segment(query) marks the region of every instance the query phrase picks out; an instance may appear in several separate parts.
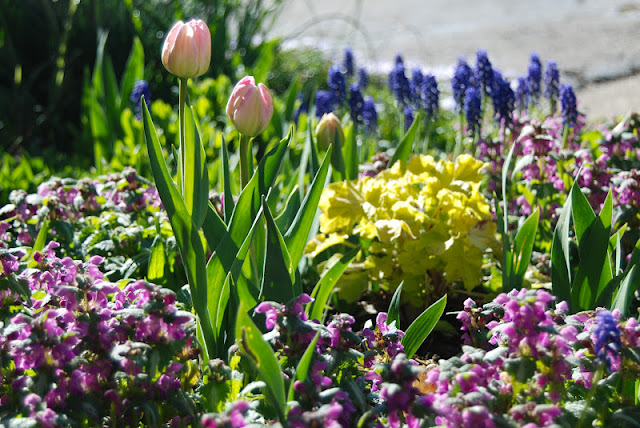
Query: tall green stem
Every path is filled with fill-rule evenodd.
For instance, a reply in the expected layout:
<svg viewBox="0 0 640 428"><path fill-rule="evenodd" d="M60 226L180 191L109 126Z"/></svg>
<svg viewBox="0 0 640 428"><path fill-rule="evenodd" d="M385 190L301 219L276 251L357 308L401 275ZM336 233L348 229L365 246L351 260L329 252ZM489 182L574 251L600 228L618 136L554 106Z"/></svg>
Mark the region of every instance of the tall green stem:
<svg viewBox="0 0 640 428"><path fill-rule="evenodd" d="M248 183L250 176L249 171L252 167L252 161L251 157L250 145L252 137L247 136L240 134L240 165L241 183L241 187L244 189Z"/></svg>
<svg viewBox="0 0 640 428"><path fill-rule="evenodd" d="M179 158L179 169L178 173L179 181L179 190L184 198L184 183L185 159L186 155L185 150L185 108L188 94L187 87L187 78L180 78L179 81Z"/></svg>

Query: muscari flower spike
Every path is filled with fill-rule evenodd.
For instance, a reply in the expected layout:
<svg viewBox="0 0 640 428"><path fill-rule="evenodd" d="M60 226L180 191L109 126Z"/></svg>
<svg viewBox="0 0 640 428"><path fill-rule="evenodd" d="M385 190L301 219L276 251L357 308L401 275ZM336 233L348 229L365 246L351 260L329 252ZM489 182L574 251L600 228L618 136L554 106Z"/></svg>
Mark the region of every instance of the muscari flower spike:
<svg viewBox="0 0 640 428"><path fill-rule="evenodd" d="M451 83L454 99L459 109L462 109L464 104L464 97L468 88L475 85L473 77L473 71L464 58L459 58L457 64Z"/></svg>
<svg viewBox="0 0 640 428"><path fill-rule="evenodd" d="M552 101L557 100L560 94L559 81L559 71L555 61L552 60L548 61L544 76L545 87L544 96Z"/></svg>
<svg viewBox="0 0 640 428"><path fill-rule="evenodd" d="M350 48L346 48L344 54L345 54L344 59L344 67L345 73L348 77L353 76L354 72L354 63L353 52Z"/></svg>
<svg viewBox="0 0 640 428"><path fill-rule="evenodd" d="M353 83L350 87L348 102L350 109L351 118L356 125L362 122L362 117L364 104L364 100L361 92L357 83Z"/></svg>
<svg viewBox="0 0 640 428"><path fill-rule="evenodd" d="M318 90L316 93L315 99L316 115L318 119L322 117L325 113L329 113L333 111L333 106L331 92L324 90Z"/></svg>
<svg viewBox="0 0 640 428"><path fill-rule="evenodd" d="M138 80L135 84L133 89L130 95L130 101L134 102L135 108L135 115L138 120L141 120L142 116L142 107L141 100L143 95L148 109L150 109L151 103L151 97L150 90L149 86L147 82L143 80Z"/></svg>
<svg viewBox="0 0 640 428"><path fill-rule="evenodd" d="M343 105L347 101L346 80L344 75L341 71L339 66L334 65L329 69L329 73L328 84L330 91L332 99L332 103L335 105Z"/></svg>
<svg viewBox="0 0 640 428"><path fill-rule="evenodd" d="M359 72L359 77L358 84L361 90L365 90L369 83L369 76L365 69L360 67Z"/></svg>
<svg viewBox="0 0 640 428"><path fill-rule="evenodd" d="M577 101L573 89L571 85L561 85L560 90L560 99L563 116L565 125L571 127L576 124L577 118Z"/></svg>
<svg viewBox="0 0 640 428"><path fill-rule="evenodd" d="M495 113L495 117L500 123L503 119L508 122L511 118L514 109L515 97L513 90L511 89L509 81L503 78L500 72L494 70L494 82L492 88L491 95Z"/></svg>
<svg viewBox="0 0 640 428"><path fill-rule="evenodd" d="M493 79L493 70L492 65L488 58L486 50L481 49L476 52L477 61L476 68L476 75L478 84L485 94L490 91Z"/></svg>
<svg viewBox="0 0 640 428"><path fill-rule="evenodd" d="M621 333L615 320L611 312L607 310L603 310L596 314L596 321L597 325L594 331L595 339L595 343L594 343L597 361L609 368L611 367L611 355L616 355L622 346L620 336L621 338Z"/></svg>
<svg viewBox="0 0 640 428"><path fill-rule="evenodd" d="M398 101L401 105L405 105L409 103L411 99L411 90L410 83L405 74L405 69L401 58L396 64L389 76L389 84L391 89L395 94Z"/></svg>
<svg viewBox="0 0 640 428"><path fill-rule="evenodd" d="M464 103L464 112L466 117L470 135L477 135L480 128L481 110L481 97L479 91L475 88L471 87L466 91Z"/></svg>
<svg viewBox="0 0 640 428"><path fill-rule="evenodd" d="M518 105L519 109L523 110L527 109L529 103L530 93L527 77L519 77L518 79L517 86L515 94L516 101Z"/></svg>
<svg viewBox="0 0 640 428"><path fill-rule="evenodd" d="M362 112L362 116L364 124L368 133L372 134L375 132L377 125L377 113L374 100L371 96L367 96L364 101Z"/></svg>
<svg viewBox="0 0 640 428"><path fill-rule="evenodd" d="M433 118L435 114L437 114L439 107L439 96L440 94L435 76L428 74L423 77L423 79L421 92L423 97L423 105L428 117Z"/></svg>
<svg viewBox="0 0 640 428"><path fill-rule="evenodd" d="M424 79L422 72L419 68L415 68L412 72L412 76L410 84L410 88L412 100L419 106L421 99L421 93L422 83Z"/></svg>
<svg viewBox="0 0 640 428"><path fill-rule="evenodd" d="M530 92L532 97L536 100L540 97L540 92L542 73L542 65L539 57L537 53L532 53L530 57L530 62L528 70L528 74L527 78L528 80Z"/></svg>

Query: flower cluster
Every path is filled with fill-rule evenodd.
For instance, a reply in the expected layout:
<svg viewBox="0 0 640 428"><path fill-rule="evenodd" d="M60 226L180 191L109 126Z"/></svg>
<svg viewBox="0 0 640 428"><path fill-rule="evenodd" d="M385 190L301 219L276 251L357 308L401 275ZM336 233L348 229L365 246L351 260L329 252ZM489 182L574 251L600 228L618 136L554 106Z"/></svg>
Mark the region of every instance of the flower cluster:
<svg viewBox="0 0 640 428"><path fill-rule="evenodd" d="M415 157L407 163L399 162L374 177L364 176L354 181L333 183L326 188L320 200L320 235L308 244L306 251L313 257L329 247L346 242L352 235L360 240L365 267L371 279L393 289L404 280L403 294L413 305L420 306L433 302L447 287L461 281L466 289L471 289L480 283L483 253L494 244L495 225L492 221L489 204L479 191L483 163L463 154L455 162L441 161L437 162L430 156Z"/></svg>
<svg viewBox="0 0 640 428"><path fill-rule="evenodd" d="M105 280L99 266L102 261L97 255L86 262L79 262L67 257L59 259L55 254L56 242L51 241L41 252L35 254L36 267L21 271L9 254L3 275L12 278L12 283L24 283L26 289L20 298L3 290L5 297L0 303L0 310L8 303L12 310L1 313L0 326L0 403L3 415L12 418L22 417L31 419L46 427L71 425L85 420L97 425L119 424L133 426L148 418L168 422L174 418L194 418L184 411L194 405L187 393L193 387L198 352L194 345L195 322L191 313L178 310L175 293L143 281L134 281L117 284Z"/></svg>

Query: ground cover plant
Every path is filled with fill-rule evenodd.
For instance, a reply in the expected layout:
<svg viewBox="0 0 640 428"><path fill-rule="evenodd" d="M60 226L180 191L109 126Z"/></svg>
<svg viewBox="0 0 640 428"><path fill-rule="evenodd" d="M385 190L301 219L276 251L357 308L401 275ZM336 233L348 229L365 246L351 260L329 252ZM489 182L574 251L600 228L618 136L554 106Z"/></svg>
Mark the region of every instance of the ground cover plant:
<svg viewBox="0 0 640 428"><path fill-rule="evenodd" d="M143 43L134 41L120 84L99 49L91 81L84 86L83 107L93 147L93 173L85 178L46 177L34 188L13 190L0 213L0 423L4 426L134 426L431 427L637 426L640 383L640 326L637 321L640 250L638 171L640 121L633 113L613 124L591 124L580 112L572 87L561 83L558 66L533 54L526 75L510 81L494 68L486 51L478 51L475 65L460 57L448 83L418 69L407 72L400 54L389 76L370 76L347 49L342 63L328 65L326 80L315 89L293 79L280 94L264 86L273 57L264 51L244 78L205 77L216 42L203 19L177 22L167 33L159 59L177 87L178 101L151 99L151 84L142 80L145 60ZM448 97L454 109L442 109Z"/></svg>

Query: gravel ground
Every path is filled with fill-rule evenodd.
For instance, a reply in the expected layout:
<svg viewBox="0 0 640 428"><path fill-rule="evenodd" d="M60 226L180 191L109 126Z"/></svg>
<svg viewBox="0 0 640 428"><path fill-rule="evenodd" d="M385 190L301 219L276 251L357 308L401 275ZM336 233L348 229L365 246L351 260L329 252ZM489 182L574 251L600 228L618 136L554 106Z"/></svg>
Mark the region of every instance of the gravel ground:
<svg viewBox="0 0 640 428"><path fill-rule="evenodd" d="M339 61L346 46L354 49L357 62L382 73L389 69L397 52L402 54L409 68L418 65L432 70L443 79L447 79L458 56L465 56L474 65L476 49L486 49L494 66L512 77L526 73L530 52L537 52L544 63L551 59L556 61L561 71L561 81L573 84L578 96L579 108L591 119L601 118L612 119L632 111L640 111L640 0L484 0L478 2L471 0L308 0L288 0L270 35L281 37L291 45L312 45L325 50L330 57Z"/></svg>

